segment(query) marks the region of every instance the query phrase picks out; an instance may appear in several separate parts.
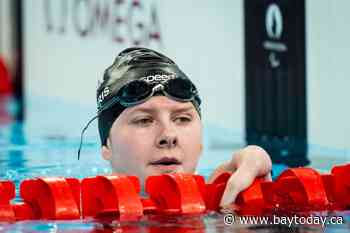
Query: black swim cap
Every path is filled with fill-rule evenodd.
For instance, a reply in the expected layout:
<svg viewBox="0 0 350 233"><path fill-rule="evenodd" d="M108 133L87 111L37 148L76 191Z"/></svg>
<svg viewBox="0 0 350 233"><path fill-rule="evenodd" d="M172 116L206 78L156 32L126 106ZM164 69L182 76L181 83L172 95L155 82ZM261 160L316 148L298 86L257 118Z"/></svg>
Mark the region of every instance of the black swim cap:
<svg viewBox="0 0 350 233"><path fill-rule="evenodd" d="M116 58L111 66L105 70L102 83L99 86L97 90L98 121L98 125L101 142L102 145L106 145L107 137L108 139L110 129L115 120L126 108L118 102L115 103L111 106L107 106L122 87L134 80L140 80L141 78L169 76L170 75L176 78L189 79L171 59L160 53L147 48L136 47L132 47L122 51ZM200 100L199 97L191 101L200 116Z"/></svg>

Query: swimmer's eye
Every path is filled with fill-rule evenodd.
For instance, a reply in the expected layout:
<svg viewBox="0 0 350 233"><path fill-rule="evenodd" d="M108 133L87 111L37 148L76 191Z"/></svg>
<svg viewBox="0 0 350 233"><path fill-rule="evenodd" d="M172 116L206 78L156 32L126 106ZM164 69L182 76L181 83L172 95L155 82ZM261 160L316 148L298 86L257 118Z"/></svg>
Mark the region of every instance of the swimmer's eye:
<svg viewBox="0 0 350 233"><path fill-rule="evenodd" d="M184 124L182 123L187 123L192 121L192 118L189 116L180 116L176 117L174 121L177 123Z"/></svg>
<svg viewBox="0 0 350 233"><path fill-rule="evenodd" d="M145 126L149 125L153 123L153 119L151 118L139 118L141 119L136 119L133 121L131 122L134 124L140 126Z"/></svg>

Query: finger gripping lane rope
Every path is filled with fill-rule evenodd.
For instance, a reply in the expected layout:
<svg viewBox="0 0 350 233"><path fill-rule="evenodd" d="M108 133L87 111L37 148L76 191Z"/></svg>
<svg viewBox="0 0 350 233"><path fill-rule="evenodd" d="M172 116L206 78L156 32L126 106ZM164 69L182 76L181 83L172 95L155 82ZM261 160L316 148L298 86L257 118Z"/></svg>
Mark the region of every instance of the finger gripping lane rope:
<svg viewBox="0 0 350 233"><path fill-rule="evenodd" d="M231 173L223 173L210 184L206 183L202 176L190 174L166 174L158 176L150 176L146 181L145 186L148 197L143 197L139 194L141 190L140 183L137 177L119 174L91 177L80 180L75 178L45 177L24 180L20 185L20 196L23 202L15 203L10 203L15 196L15 184L11 181L0 181L0 221L39 220L39 219L64 220L88 218L109 218L128 221L138 220L142 216L150 214L160 215L169 214L174 215L197 214L205 214L210 211L220 211L219 204ZM239 194L234 205L236 211L243 215L265 215L287 213L303 213L307 211L350 210L350 164L340 166L333 167L330 174L321 174L311 168L295 168L286 170L274 181L265 181L261 178L257 178L250 187Z"/></svg>

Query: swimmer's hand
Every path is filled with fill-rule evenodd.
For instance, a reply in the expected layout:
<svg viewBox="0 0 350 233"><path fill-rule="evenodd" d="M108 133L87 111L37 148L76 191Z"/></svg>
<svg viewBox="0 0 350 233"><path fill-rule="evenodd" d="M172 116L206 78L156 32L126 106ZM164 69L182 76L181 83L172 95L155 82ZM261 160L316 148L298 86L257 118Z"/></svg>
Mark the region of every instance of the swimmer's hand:
<svg viewBox="0 0 350 233"><path fill-rule="evenodd" d="M234 211L235 206L234 203L239 193L247 188L252 184L256 177L263 177L267 180L271 181L271 175L272 163L270 157L264 149L258 146L248 146L243 149L235 152L231 160L219 166L213 173L210 177L208 182L210 183L223 172L235 172L229 179L224 192L220 203L220 207L225 211L230 209Z"/></svg>

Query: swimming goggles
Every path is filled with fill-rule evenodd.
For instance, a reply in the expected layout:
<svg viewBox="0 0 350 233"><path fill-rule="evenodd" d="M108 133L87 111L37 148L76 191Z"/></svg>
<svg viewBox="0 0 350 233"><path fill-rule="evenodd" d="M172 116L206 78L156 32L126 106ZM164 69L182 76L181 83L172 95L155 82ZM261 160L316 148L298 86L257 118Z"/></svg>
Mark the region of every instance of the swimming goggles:
<svg viewBox="0 0 350 233"><path fill-rule="evenodd" d="M125 107L129 107L137 105L147 101L149 99L156 94L159 93L163 94L163 95L180 102L186 102L196 100L199 106L201 102L199 97L197 89L191 81L187 79L180 78L176 78L161 82L151 83L144 80L135 80L130 82L125 85L118 91L116 95L109 100L98 108L98 114L110 108L118 103Z"/></svg>

